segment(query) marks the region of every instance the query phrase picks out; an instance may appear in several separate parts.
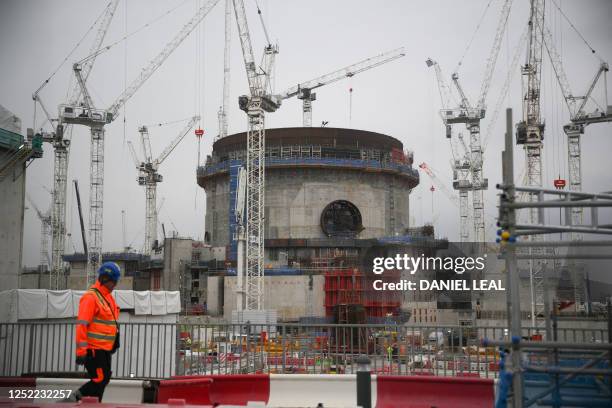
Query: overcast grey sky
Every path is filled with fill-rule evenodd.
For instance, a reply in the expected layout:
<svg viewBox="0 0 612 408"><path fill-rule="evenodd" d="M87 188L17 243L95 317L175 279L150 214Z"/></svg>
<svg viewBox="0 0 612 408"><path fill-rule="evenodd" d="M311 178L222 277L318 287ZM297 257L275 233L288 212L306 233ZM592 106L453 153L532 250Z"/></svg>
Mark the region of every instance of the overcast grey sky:
<svg viewBox="0 0 612 408"><path fill-rule="evenodd" d="M459 62L489 1L490 6L458 72L471 100L477 96L496 27L502 0L393 1L323 0L299 1L259 0L270 33L280 46L274 81L277 91L395 47L406 46L407 57L317 90L313 111L313 125L329 120L329 126L365 129L395 136L414 152L415 163L427 162L451 190L450 150L438 112L440 103L434 72L423 63L428 56L439 62L447 78ZM213 135L217 133L217 113L222 97L224 6L222 0L204 21L127 104L126 114L107 127L105 155L104 251L119 250L122 245L121 210L127 211L127 243L141 249L144 237L144 191L136 183L137 174L124 141L131 140L139 147L137 128L148 123L154 154L158 154L180 130L182 123L158 128L151 125L181 119L200 113L206 134L201 145L202 158L211 152ZM23 119L23 132L33 124L32 92L54 71L105 7L107 0L54 1L2 0L0 6L0 103ZM111 43L173 8L173 12L98 57L88 85L97 107L108 107L137 74L194 13L201 0L129 0L120 3L104 44ZM594 56L549 0L546 17L575 95L585 91L601 60L612 61L612 2L604 0L576 1L554 0L596 51ZM165 200L159 216L168 231L177 230L180 235L203 238L205 203L204 194L195 181L198 144L191 132L159 169L165 180L158 187L158 201ZM561 129L569 117L551 68L545 58L542 82L542 102L546 128L544 159L544 184L549 187L559 174L567 179L566 142ZM583 140L583 168L584 190L611 190L612 124L600 124L589 127ZM416 225L434 220L438 234L458 241L458 209L439 191L434 192L432 206L431 181L422 172L420 185L413 192L410 211ZM481 128L485 132L518 39L527 23L529 1L514 0L487 103L489 110ZM89 164L89 134L81 126L73 132L68 181L78 178L85 207L88 202ZM230 133L246 130L246 119L237 106L237 96L248 91L235 25L233 25ZM485 203L489 223L496 212L494 184L500 181L500 157L504 127L502 111L485 154L485 174L490 186ZM43 187L52 188L53 150L45 143L45 156L28 167L27 190L43 210L49 206L50 196ZM51 111L66 98L73 62L88 55L91 33L40 95ZM24 264L32 266L39 262L40 224L33 210L25 213ZM268 127L301 126L301 100L287 100L279 111L266 117ZM67 240L67 252L81 249L76 200L70 183L67 217L72 238ZM255 53L260 56L264 41L253 0L245 0ZM521 84L518 69L507 99L517 121L521 114ZM522 173L524 153L516 147L517 177ZM353 87L352 118L349 123L349 87ZM600 85L593 95L603 105L603 89ZM491 228L486 235L492 241L495 232Z"/></svg>

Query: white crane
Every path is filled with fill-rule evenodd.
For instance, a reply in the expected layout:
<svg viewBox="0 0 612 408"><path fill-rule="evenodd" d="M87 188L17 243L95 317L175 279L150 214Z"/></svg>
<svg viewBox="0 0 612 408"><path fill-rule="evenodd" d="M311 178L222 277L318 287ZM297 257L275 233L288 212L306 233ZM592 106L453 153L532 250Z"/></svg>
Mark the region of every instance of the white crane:
<svg viewBox="0 0 612 408"><path fill-rule="evenodd" d="M453 172L453 188L459 192L460 227L460 242L469 242L469 220L469 205L468 194L472 189L472 180L470 180L471 168L472 168L470 158L469 150L461 133L458 136L461 142L462 151L460 153L457 148L453 146L453 142L450 138L453 154L453 159L451 165Z"/></svg>
<svg viewBox="0 0 612 408"><path fill-rule="evenodd" d="M237 225L237 239L238 243L237 250L237 281L236 285L237 305L237 310L239 311L243 310L244 306L245 293L243 285L245 251L246 237L245 213L246 209L246 172L244 167L240 167L238 173L238 181L236 193L235 212L235 218Z"/></svg>
<svg viewBox="0 0 612 408"><path fill-rule="evenodd" d="M312 95L310 91L316 88L400 57L399 52L384 54L308 82L298 85L279 95L270 92L270 76L275 56L278 52L277 47L271 45L267 32L264 27L267 45L264 49L263 61L259 70L255 62L243 0L233 0L233 4L249 87L250 95L239 96L239 106L247 115L248 120L245 186L246 227L239 225L239 248L241 239L241 228L244 228L245 256L245 276L244 289L238 287L238 310L242 309L242 300L244 296L244 307L248 310L260 310L264 308L264 280L264 213L265 191L265 112L274 112L280 107L282 100L294 96L304 95L304 125L309 126L311 122L311 109ZM238 268L239 275L242 265L242 261L239 249ZM240 274L238 281L243 278Z"/></svg>
<svg viewBox="0 0 612 408"><path fill-rule="evenodd" d="M469 242L470 238L469 217L469 209L468 192L472 190L472 183L470 179L471 167L470 158L466 144L461 133L459 137L464 154L460 154L456 146L456 140L453 139L451 124L445 124L446 136L449 140L453 158L451 162L451 167L453 171L453 188L459 192L459 197L458 201L460 217L459 224L460 238L460 242ZM433 66L438 84L442 108L446 109L450 104L452 97L451 91L445 80L440 67L438 63L430 58L428 58L425 63L429 67Z"/></svg>
<svg viewBox="0 0 612 408"><path fill-rule="evenodd" d="M446 126L446 137L451 137L450 125L460 123L465 124L470 133L470 170L472 178L471 183L472 198L474 242L485 242L484 202L483 193L488 187L488 180L482 175L483 153L480 134L480 121L485 117L486 109L486 99L492 78L511 7L513 0L505 0L502 7L498 24L490 54L488 58L476 106L471 104L459 82L459 77L457 73L452 73L452 78L461 100L458 108L450 109L446 106L440 111L443 122ZM427 65L438 67L437 63L428 58ZM440 71L436 67L437 76Z"/></svg>
<svg viewBox="0 0 612 408"><path fill-rule="evenodd" d="M28 194L26 196L28 201L35 211L37 215L41 222L41 235L40 254L39 265L43 266L47 266L47 269L51 264L51 258L49 254L48 246L51 235L52 221L52 206L45 212L43 213L34 202Z"/></svg>
<svg viewBox="0 0 612 408"><path fill-rule="evenodd" d="M43 133L43 140L50 143L54 148L53 195L53 201L51 217L52 249L50 283L50 289L60 289L60 279L63 269L63 257L65 249L66 225L67 170L70 140L64 137L68 129L61 122L54 126L55 119L52 119L40 97L40 93L50 80L46 80L32 95L34 102L40 105L54 131L50 133ZM90 54L97 55L108 30L111 21L115 13L119 0L111 0L99 18L98 28L90 49ZM81 92L79 87L76 83L69 97L70 104L77 106L80 102ZM82 67L82 77L86 80L91 72L96 58L92 56Z"/></svg>
<svg viewBox="0 0 612 408"><path fill-rule="evenodd" d="M609 67L607 62L601 61L599 66L584 95L576 97L572 92L560 56L554 44L551 33L547 26L543 25L540 29L543 33L543 41L559 84L570 115L570 123L566 124L563 129L567 137L568 145L568 156L569 190L574 191L581 191L582 187L581 160L581 149L580 138L588 124L612 122L612 106L608 106L607 83L607 74ZM601 110L597 108L592 112L585 111L588 101L593 100L592 93L603 75L604 82L604 105ZM571 225L582 225L583 208L571 208ZM573 238L580 239L580 234L572 234Z"/></svg>
<svg viewBox="0 0 612 408"><path fill-rule="evenodd" d="M312 102L316 100L316 93L312 92L315 89L342 79L352 77L357 74L384 64L405 56L405 49L401 47L363 60L343 68L311 80L296 85L277 95L277 98L281 101L295 96L302 100L303 120L303 127L312 127Z"/></svg>
<svg viewBox="0 0 612 408"><path fill-rule="evenodd" d="M185 137L194 125L201 118L194 115L178 134L155 160L152 156L149 136L147 126L141 126L139 129L144 160L139 160L131 141L127 141L136 167L140 174L137 179L138 184L145 187L146 207L144 253L146 255L150 255L152 250L158 246L157 237L157 232L158 216L156 198L156 190L157 184L163 181L162 175L158 173L159 166Z"/></svg>
<svg viewBox="0 0 612 408"><path fill-rule="evenodd" d="M278 49L269 45L264 48L264 69L257 69L254 58L243 0L233 0L233 4L248 82L250 94L239 97L239 106L248 116L246 175L246 251L245 298L245 309L250 310L262 310L264 306L264 283L263 279L264 271L264 211L265 189L265 121L265 112L274 112L280 105L280 100L273 95L266 92L269 84L269 72Z"/></svg>
<svg viewBox="0 0 612 408"><path fill-rule="evenodd" d="M102 244L103 216L104 158L104 146L105 126L115 120L121 107L129 100L185 39L216 4L220 0L208 0L181 29L177 34L148 65L144 67L138 76L117 98L107 109L96 109L87 89L83 70L86 66L87 61L95 57L108 48L103 49L74 64L73 69L82 93L83 99L81 104L69 104L60 105L59 112L60 123L84 125L90 128L91 138L90 161L89 234L89 249L87 270L88 284L94 281L95 271L101 262Z"/></svg>
<svg viewBox="0 0 612 408"><path fill-rule="evenodd" d="M544 0L531 0L529 23L529 37L527 61L521 71L525 82L523 86L525 93L523 99L523 120L516 125L516 144L523 145L526 155L527 183L529 187L542 187L542 153L544 133L544 122L541 117L540 101L541 95L542 50L543 44ZM531 299L531 316L533 325L540 325L544 322L540 317L544 316L545 307L544 300L544 275L545 263L540 260L529 260ZM542 223L539 210L535 208L529 210L529 222L533 225ZM529 194L528 199L533 202L538 200L537 194ZM532 254L542 253L542 248L532 248ZM535 235L531 240L538 240L539 236Z"/></svg>

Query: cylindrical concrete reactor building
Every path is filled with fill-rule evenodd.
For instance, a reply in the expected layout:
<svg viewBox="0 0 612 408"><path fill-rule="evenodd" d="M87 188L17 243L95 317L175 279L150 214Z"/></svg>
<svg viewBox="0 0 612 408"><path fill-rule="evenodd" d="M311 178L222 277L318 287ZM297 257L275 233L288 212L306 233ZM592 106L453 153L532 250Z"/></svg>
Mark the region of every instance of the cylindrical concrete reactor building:
<svg viewBox="0 0 612 408"><path fill-rule="evenodd" d="M409 198L411 190L420 182L418 172L412 168L412 154L406 151L399 140L383 134L360 130L336 128L283 128L266 130L265 219L265 239L291 239L350 238L363 239L403 234L409 226ZM197 182L206 192L205 238L213 246L233 246L234 207L238 168L244 164L246 157L246 132L229 136L214 142L212 155L207 157L206 164L198 169Z"/></svg>

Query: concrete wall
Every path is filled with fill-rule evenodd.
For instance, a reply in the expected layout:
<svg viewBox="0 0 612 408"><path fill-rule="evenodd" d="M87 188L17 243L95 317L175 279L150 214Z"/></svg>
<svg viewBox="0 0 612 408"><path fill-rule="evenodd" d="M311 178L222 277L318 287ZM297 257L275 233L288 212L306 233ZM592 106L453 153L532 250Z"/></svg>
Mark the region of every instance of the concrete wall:
<svg viewBox="0 0 612 408"><path fill-rule="evenodd" d="M21 164L13 168L13 171L9 172L4 179L0 180L0 291L11 289L15 289L19 287L19 274L22 267L23 235L26 181L25 164ZM7 150L0 148L0 161L10 154Z"/></svg>
<svg viewBox="0 0 612 408"><path fill-rule="evenodd" d="M164 266L162 280L160 289L170 291L179 290L181 286L180 278L181 274L185 272L185 265L191 263L192 247L193 239L183 238L166 238L164 246Z"/></svg>
<svg viewBox="0 0 612 408"><path fill-rule="evenodd" d="M19 281L19 289L49 289L50 283L50 276L48 272L37 272L21 273Z"/></svg>
<svg viewBox="0 0 612 408"><path fill-rule="evenodd" d="M397 234L409 227L409 196L410 192L404 179L390 174L370 173L354 170L282 168L266 170L265 238L324 238L325 236L320 226L321 213L327 205L336 200L347 200L355 204L361 213L364 229L357 237L362 238L370 238ZM205 221L206 231L210 234L212 246L221 246L229 244L229 175L209 181L206 191L207 209Z"/></svg>
<svg viewBox="0 0 612 408"><path fill-rule="evenodd" d="M224 277L216 276L210 276L206 278L207 280L206 288L207 292L206 299L207 297L207 310L209 315L215 316L219 316L223 314L224 283Z"/></svg>
<svg viewBox="0 0 612 408"><path fill-rule="evenodd" d="M67 281L67 289L80 290L87 289L87 263L83 261L70 262L70 272ZM116 288L116 289L129 290L134 290L133 277L123 275L125 269L125 261L115 261L121 269L122 276Z"/></svg>
<svg viewBox="0 0 612 408"><path fill-rule="evenodd" d="M264 277L265 308L276 310L279 321L295 321L304 316L325 316L324 301L324 276L318 275L312 276L312 291L309 284L310 276L302 275L295 275L291 276L268 276ZM223 314L226 319L230 319L232 311L236 309L236 276L224 277L224 297Z"/></svg>

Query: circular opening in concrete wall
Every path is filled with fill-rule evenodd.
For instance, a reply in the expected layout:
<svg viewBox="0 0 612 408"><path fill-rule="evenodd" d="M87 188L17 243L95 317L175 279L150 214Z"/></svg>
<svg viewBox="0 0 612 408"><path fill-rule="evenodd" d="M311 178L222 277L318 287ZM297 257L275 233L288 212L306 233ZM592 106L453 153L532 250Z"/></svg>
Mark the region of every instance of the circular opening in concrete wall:
<svg viewBox="0 0 612 408"><path fill-rule="evenodd" d="M351 237L360 233L364 228L362 224L362 217L360 212L354 204L345 200L338 200L332 202L325 207L321 215L321 227L323 231L328 237L335 236Z"/></svg>

